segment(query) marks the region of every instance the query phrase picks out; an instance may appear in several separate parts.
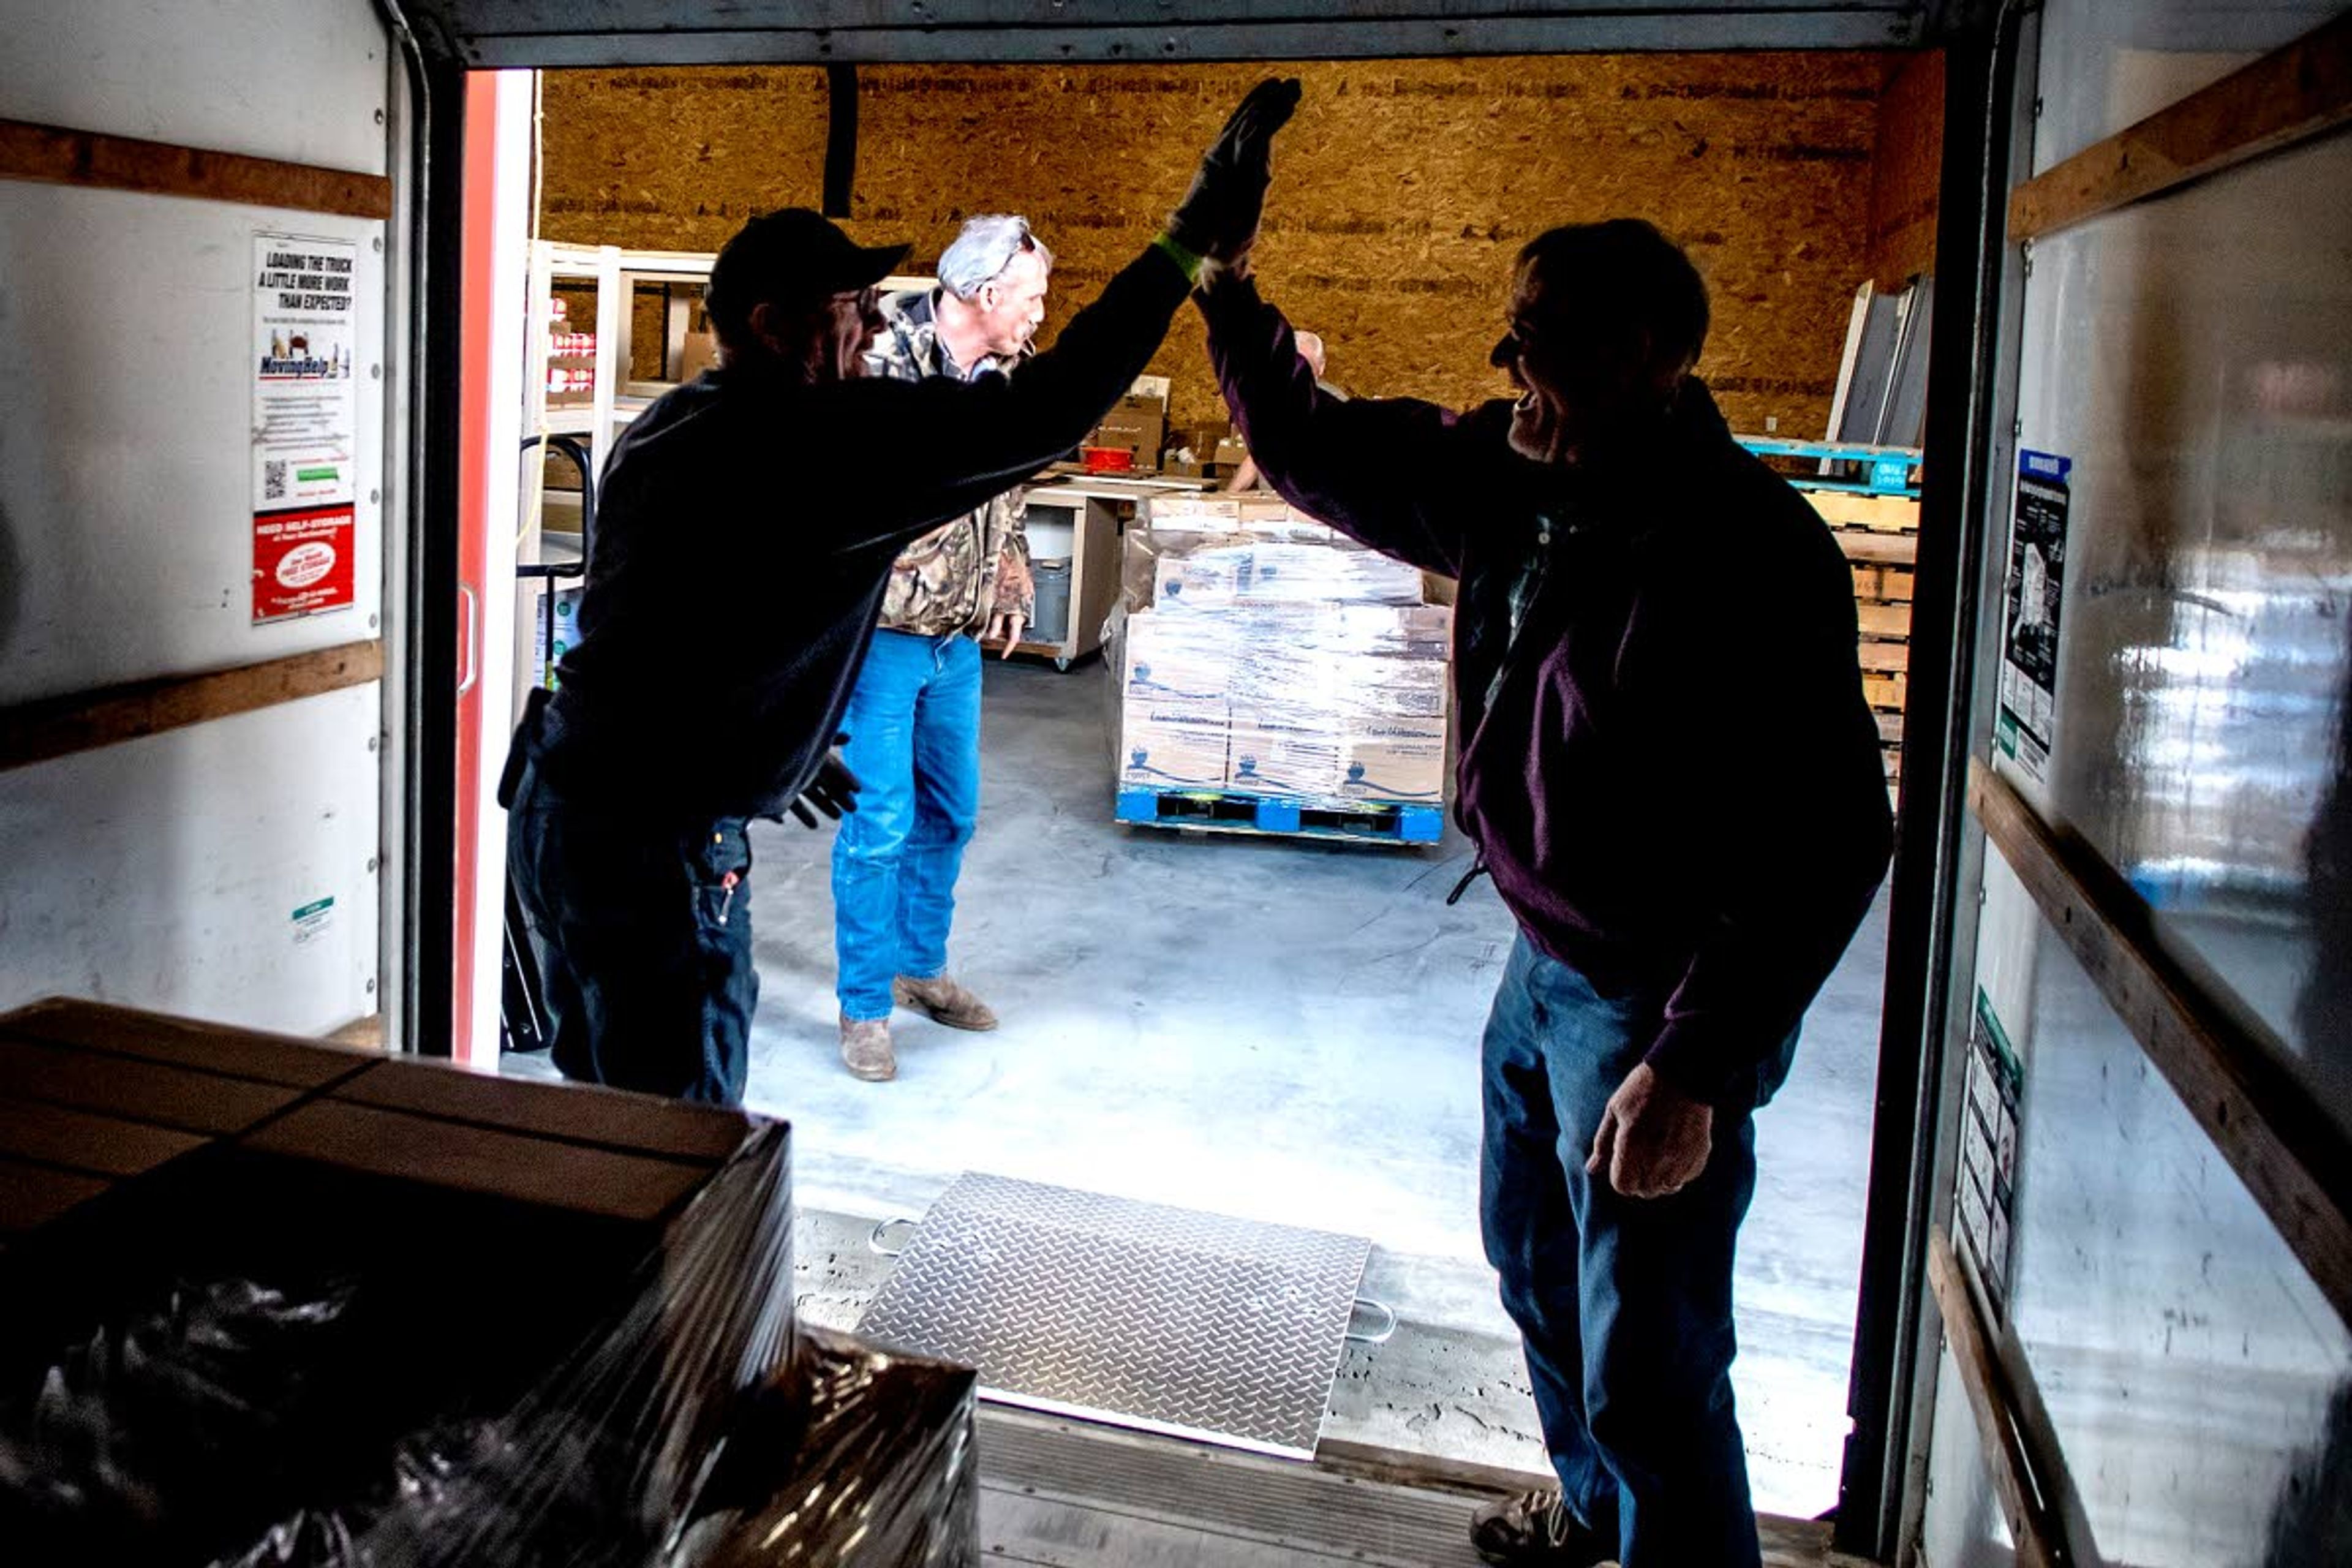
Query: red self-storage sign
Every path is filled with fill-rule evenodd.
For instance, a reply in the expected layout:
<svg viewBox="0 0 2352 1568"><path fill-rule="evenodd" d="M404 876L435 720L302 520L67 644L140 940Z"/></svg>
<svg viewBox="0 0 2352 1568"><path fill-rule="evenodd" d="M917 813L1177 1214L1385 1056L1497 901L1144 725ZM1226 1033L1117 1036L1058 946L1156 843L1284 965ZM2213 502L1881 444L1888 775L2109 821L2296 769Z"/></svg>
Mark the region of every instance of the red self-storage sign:
<svg viewBox="0 0 2352 1568"><path fill-rule="evenodd" d="M263 512L254 516L253 621L258 623L304 616L348 606L354 603L354 507L346 505Z"/></svg>

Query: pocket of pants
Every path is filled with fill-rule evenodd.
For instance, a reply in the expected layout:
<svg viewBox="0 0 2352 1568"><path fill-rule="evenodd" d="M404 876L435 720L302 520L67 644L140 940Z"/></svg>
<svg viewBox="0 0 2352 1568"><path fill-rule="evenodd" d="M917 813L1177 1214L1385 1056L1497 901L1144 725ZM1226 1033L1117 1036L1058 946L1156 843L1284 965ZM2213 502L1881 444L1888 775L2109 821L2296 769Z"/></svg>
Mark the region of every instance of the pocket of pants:
<svg viewBox="0 0 2352 1568"><path fill-rule="evenodd" d="M726 819L689 833L683 855L697 923L707 930L732 926L740 910L747 910L751 861L748 839L748 825L742 819Z"/></svg>

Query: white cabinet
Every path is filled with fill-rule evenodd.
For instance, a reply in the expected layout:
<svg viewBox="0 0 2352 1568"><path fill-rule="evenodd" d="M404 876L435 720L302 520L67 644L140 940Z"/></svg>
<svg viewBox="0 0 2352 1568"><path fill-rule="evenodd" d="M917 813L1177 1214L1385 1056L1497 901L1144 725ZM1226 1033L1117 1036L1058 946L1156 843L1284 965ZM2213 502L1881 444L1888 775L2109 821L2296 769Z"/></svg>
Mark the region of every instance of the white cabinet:
<svg viewBox="0 0 2352 1568"><path fill-rule="evenodd" d="M1039 623L1029 627L1014 652L1051 658L1062 669L1101 647L1103 624L1120 594L1124 527L1132 517L1140 491L1134 486L1103 482L1075 481L1035 485L1027 491L1027 532L1033 563L1065 563L1068 584L1057 625L1051 615L1045 574L1039 573ZM990 651L1002 651L1002 642L990 642Z"/></svg>

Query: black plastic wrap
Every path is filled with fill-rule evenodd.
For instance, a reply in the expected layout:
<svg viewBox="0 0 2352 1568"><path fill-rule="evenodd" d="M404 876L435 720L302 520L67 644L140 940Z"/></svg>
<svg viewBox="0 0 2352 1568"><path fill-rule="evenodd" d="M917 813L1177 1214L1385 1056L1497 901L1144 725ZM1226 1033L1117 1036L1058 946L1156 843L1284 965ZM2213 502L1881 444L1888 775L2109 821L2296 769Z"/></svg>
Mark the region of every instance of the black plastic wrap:
<svg viewBox="0 0 2352 1568"><path fill-rule="evenodd" d="M668 1226L649 1258L644 1235L523 1205L233 1152L194 1165L11 1253L0 1289L0 1532L9 1562L298 1568L430 1568L467 1563L634 1568L708 1563L943 1567L972 1558L972 1374L795 1331L792 1314L789 1168L782 1126L759 1131ZM73 1282L33 1305L43 1277Z"/></svg>

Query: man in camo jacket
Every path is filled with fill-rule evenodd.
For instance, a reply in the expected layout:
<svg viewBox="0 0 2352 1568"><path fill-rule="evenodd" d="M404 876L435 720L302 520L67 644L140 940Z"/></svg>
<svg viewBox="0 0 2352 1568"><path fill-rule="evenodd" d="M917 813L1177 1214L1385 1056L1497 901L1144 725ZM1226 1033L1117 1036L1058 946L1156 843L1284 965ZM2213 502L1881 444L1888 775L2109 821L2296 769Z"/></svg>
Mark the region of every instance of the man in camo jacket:
<svg viewBox="0 0 2352 1568"><path fill-rule="evenodd" d="M875 1081L896 1076L889 1017L895 1003L911 1006L952 1027L984 1031L997 1026L994 1012L947 973L947 944L962 850L973 832L980 798L981 637L1002 638L1008 655L1034 611L1020 491L1014 489L914 542L893 563L880 621L845 719L845 759L864 784L858 812L845 818L835 844L834 872L842 1060L855 1076ZM893 295L882 303L884 324L866 357L868 374L911 381L1010 371L1028 352L1043 313L1052 258L1020 216L987 215L969 220L940 258L939 287Z"/></svg>

